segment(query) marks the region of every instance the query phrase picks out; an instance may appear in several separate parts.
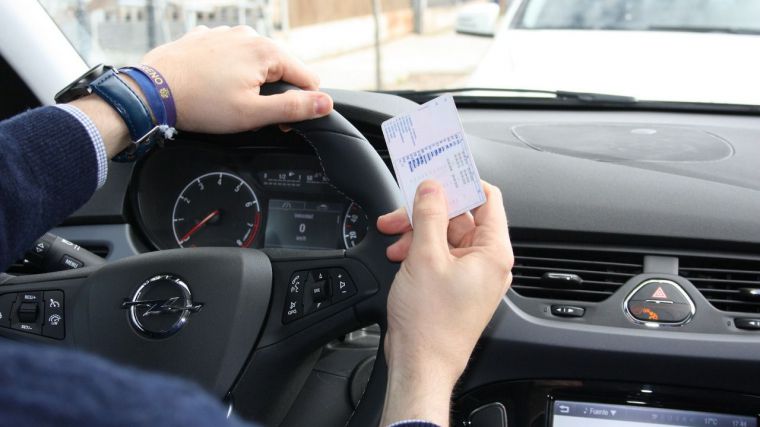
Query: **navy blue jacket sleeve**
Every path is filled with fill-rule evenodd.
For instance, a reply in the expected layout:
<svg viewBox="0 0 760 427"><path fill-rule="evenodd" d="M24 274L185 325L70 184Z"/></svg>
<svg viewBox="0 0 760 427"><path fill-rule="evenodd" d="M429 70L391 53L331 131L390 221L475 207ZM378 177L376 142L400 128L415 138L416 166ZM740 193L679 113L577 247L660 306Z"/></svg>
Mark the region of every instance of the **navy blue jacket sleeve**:
<svg viewBox="0 0 760 427"><path fill-rule="evenodd" d="M20 258L36 239L61 222L89 199L95 191L97 184L97 160L93 143L84 126L72 115L56 107L42 107L24 113L7 120L0 122L0 272L4 271L11 263Z"/></svg>
<svg viewBox="0 0 760 427"><path fill-rule="evenodd" d="M227 410L221 403L203 391L198 385L178 379L117 366L96 356L45 346L5 342L0 344L0 413L0 426L70 427L90 426L97 427L180 427L211 426L242 427L248 425L235 416L227 418Z"/></svg>

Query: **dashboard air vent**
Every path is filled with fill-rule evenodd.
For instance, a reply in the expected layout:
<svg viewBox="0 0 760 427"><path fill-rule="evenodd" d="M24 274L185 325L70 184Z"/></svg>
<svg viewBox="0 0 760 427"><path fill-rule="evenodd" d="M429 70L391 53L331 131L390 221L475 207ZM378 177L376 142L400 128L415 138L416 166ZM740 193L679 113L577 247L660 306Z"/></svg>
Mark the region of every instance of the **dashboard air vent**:
<svg viewBox="0 0 760 427"><path fill-rule="evenodd" d="M643 272L643 255L634 253L592 248L553 247L546 245L526 245L514 244L515 264L512 271L513 275L512 289L519 294L526 297L594 302L603 301L611 295L629 279Z"/></svg>
<svg viewBox="0 0 760 427"><path fill-rule="evenodd" d="M679 260L679 274L691 281L703 295L715 308L725 311L753 313L760 313L760 260L746 260L729 258L686 256L681 256Z"/></svg>

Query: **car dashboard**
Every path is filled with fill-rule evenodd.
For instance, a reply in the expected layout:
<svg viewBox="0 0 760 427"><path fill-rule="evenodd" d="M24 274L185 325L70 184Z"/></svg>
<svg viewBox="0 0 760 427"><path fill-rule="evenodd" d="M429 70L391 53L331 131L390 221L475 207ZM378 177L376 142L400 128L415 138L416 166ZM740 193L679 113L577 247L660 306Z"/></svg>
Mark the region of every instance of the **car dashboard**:
<svg viewBox="0 0 760 427"><path fill-rule="evenodd" d="M590 422L632 421L614 416L646 407L650 423L671 416L667 425L757 425L760 391L758 349L760 338L760 171L759 121L753 116L663 111L537 108L491 108L459 105L462 121L482 178L502 188L515 255L514 280L457 389L452 420L458 425L560 426L569 410ZM117 258L144 251L208 245L260 248L341 249L360 244L369 224L361 208L339 192L322 173L317 154L298 135L268 128L253 132L227 136L183 134L135 166L113 164L106 188L53 232ZM376 339L359 351L348 337L324 351L281 425L332 425L345 421L358 399L354 390L377 346ZM352 122L388 161L380 130L380 122L415 106L407 99L383 94L333 91L337 110ZM324 396L334 396L333 410L314 415ZM353 350L341 353L342 344Z"/></svg>
<svg viewBox="0 0 760 427"><path fill-rule="evenodd" d="M336 188L332 186L322 170L317 157L294 146L290 135L271 131L262 131L252 137L254 143L231 147L185 140L178 141L145 160L135 173L133 192L134 213L140 229L153 247L163 249L182 247L219 246L250 248L326 249L345 249L359 244L367 231L367 217L362 208L348 199ZM267 142L265 148L255 144L258 138Z"/></svg>

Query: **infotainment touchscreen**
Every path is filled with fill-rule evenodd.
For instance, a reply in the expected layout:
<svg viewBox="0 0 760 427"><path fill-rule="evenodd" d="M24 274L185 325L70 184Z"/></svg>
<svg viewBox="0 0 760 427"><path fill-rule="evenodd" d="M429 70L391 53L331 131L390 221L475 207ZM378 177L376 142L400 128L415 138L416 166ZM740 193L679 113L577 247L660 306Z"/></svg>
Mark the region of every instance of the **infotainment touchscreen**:
<svg viewBox="0 0 760 427"><path fill-rule="evenodd" d="M552 427L638 427L661 426L700 427L757 427L757 421L756 417L718 413L677 410L638 406L602 404L572 401L554 400L553 405Z"/></svg>

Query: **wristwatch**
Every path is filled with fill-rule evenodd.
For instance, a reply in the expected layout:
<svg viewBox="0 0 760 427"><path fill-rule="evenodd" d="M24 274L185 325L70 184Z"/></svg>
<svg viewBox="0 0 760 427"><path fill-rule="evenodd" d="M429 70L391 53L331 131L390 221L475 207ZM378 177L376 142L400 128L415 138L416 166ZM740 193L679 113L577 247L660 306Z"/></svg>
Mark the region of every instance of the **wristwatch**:
<svg viewBox="0 0 760 427"><path fill-rule="evenodd" d="M98 64L73 81L57 93L54 98L56 103L67 103L73 101L89 94L90 94L89 85L95 80L109 70L113 70L113 67L102 64Z"/></svg>
<svg viewBox="0 0 760 427"><path fill-rule="evenodd" d="M133 161L149 151L157 141L162 140L161 126L154 122L153 115L140 98L118 75L118 71L110 66L99 64L88 71L55 95L56 102L70 102L90 94L96 94L112 107L122 118L127 126L133 145L127 149L116 155L113 160L122 162Z"/></svg>

